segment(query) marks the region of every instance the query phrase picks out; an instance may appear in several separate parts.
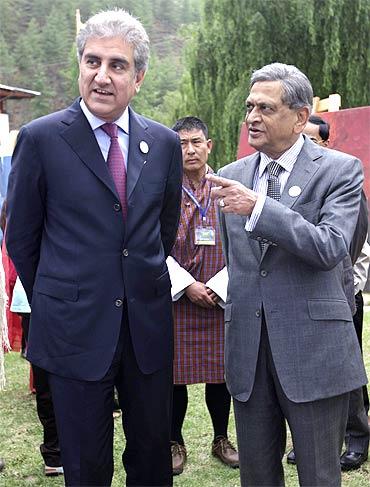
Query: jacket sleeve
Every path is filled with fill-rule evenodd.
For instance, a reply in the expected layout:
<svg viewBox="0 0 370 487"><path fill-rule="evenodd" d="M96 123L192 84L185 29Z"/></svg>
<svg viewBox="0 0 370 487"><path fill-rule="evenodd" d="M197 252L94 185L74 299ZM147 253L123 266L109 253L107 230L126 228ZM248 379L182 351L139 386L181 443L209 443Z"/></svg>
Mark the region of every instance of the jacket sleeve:
<svg viewBox="0 0 370 487"><path fill-rule="evenodd" d="M315 215L317 222L309 221L297 206L289 208L277 201L267 197L265 204L259 219L254 229L250 234L252 238L261 235L290 253L297 256L309 265L322 270L330 270L343 260L348 253L358 216L363 180L361 161L349 156L339 161L332 159L330 169L333 175L331 179L321 171L318 177L327 178L328 182L326 187L325 194L317 195L317 199L310 202L310 213ZM330 170L327 165L326 170Z"/></svg>
<svg viewBox="0 0 370 487"><path fill-rule="evenodd" d="M23 128L20 132L12 159L12 167L9 177L7 197L7 214L6 243L8 252L15 266L23 285L30 303L32 299L32 291L40 254L40 250L45 212L46 185L44 180L41 161L37 149L36 143L28 128Z"/></svg>
<svg viewBox="0 0 370 487"><path fill-rule="evenodd" d="M174 144L172 156L166 188L165 196L160 217L161 229L161 236L166 258L169 256L176 239L177 231L179 223L181 207L182 177L182 151L177 133Z"/></svg>

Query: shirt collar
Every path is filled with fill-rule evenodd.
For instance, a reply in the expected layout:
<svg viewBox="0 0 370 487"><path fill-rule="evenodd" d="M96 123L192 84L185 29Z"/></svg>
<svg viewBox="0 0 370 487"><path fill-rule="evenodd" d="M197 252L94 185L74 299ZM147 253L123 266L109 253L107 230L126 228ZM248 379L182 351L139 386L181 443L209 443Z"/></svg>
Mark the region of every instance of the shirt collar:
<svg viewBox="0 0 370 487"><path fill-rule="evenodd" d="M264 153L260 152L259 177L261 177L267 166L272 160L274 160L282 166L284 170L290 173L291 172L304 143L304 138L301 133L296 142L285 152L277 159L272 159Z"/></svg>
<svg viewBox="0 0 370 487"><path fill-rule="evenodd" d="M80 104L82 110L93 130L95 130L105 123L105 121L97 117L93 114L91 112L86 105L83 99L81 99ZM122 115L114 122L127 134L129 134L129 111L127 106Z"/></svg>

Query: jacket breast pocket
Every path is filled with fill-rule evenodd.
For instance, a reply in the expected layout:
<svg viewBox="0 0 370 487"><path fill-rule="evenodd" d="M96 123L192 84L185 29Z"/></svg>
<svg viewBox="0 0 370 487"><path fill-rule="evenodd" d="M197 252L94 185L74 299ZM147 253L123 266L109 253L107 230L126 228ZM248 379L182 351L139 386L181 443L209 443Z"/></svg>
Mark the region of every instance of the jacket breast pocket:
<svg viewBox="0 0 370 487"><path fill-rule="evenodd" d="M69 281L60 280L56 278L47 276L39 275L36 279L34 287L34 290L41 294L56 298L63 300L70 301L74 302L78 300L79 291L77 283Z"/></svg>
<svg viewBox="0 0 370 487"><path fill-rule="evenodd" d="M346 300L318 299L308 300L308 309L311 320L324 321L345 321L352 322L352 315L348 304Z"/></svg>

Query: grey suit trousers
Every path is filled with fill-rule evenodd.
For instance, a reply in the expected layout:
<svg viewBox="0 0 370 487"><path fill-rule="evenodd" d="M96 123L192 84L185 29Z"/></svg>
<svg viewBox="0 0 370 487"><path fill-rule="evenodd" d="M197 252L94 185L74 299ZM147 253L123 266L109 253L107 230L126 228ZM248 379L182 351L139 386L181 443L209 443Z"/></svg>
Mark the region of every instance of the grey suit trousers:
<svg viewBox="0 0 370 487"><path fill-rule="evenodd" d="M286 419L291 429L296 456L300 486L319 487L339 486L341 482L340 457L348 413L349 393L338 396L305 403L295 403L289 400L282 390L272 358L265 322L263 318L261 339L253 392L248 401L242 402L234 399L234 405L240 462L241 487L263 486L272 487L284 485L284 475L282 461L286 445Z"/></svg>

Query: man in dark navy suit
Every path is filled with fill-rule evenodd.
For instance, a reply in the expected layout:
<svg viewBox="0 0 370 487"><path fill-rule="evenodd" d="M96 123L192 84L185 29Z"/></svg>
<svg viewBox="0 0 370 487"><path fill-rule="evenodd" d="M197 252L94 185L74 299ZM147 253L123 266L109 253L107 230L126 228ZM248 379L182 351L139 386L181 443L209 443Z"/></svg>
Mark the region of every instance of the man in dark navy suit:
<svg viewBox="0 0 370 487"><path fill-rule="evenodd" d="M32 305L32 315L29 334L28 359L34 364L48 371L57 421L66 486L110 486L113 473L113 435L112 402L114 384L118 390L126 442L123 460L129 486L172 486L169 424L172 390L173 329L169 275L165 261L174 243L178 224L181 198L182 164L181 148L177 135L163 126L136 114L128 105L142 84L148 64L149 41L143 26L127 12L117 10L97 14L89 19L78 34L77 45L80 66L79 85L81 97L68 108L31 122L21 130L14 154L12 171L9 180L7 246Z"/></svg>

